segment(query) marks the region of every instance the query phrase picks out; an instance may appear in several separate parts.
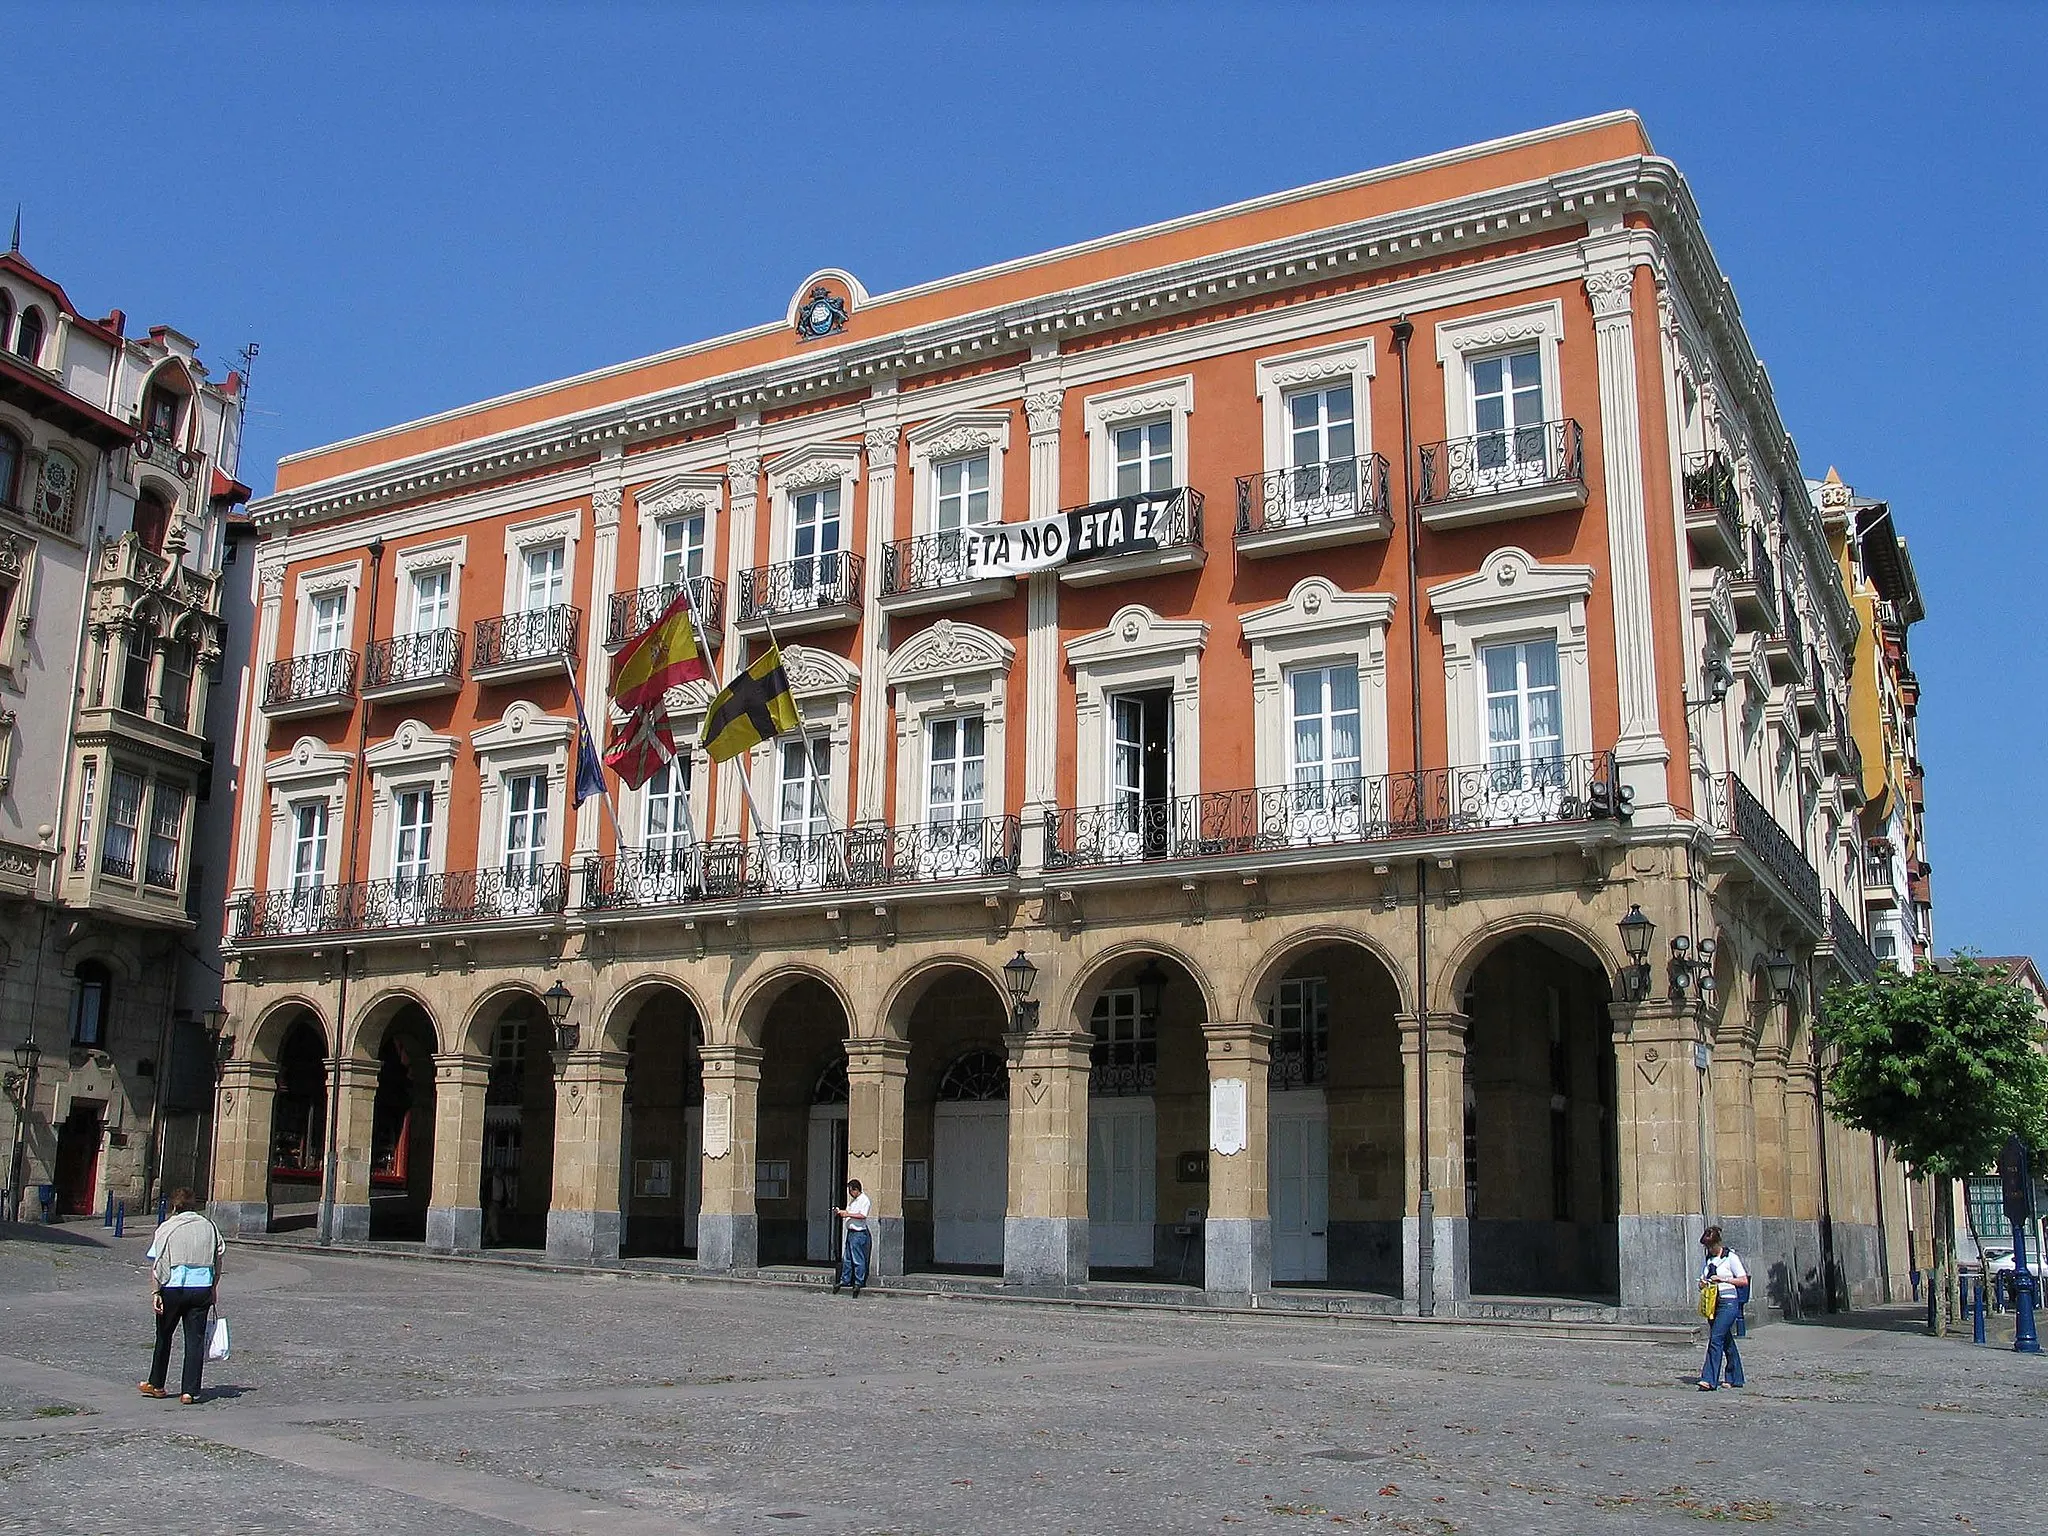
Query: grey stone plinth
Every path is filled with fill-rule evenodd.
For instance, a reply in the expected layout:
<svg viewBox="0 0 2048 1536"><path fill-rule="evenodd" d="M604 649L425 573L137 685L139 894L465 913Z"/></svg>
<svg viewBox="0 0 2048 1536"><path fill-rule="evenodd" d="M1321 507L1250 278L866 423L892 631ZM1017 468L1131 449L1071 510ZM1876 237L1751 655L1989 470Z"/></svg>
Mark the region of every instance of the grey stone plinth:
<svg viewBox="0 0 2048 1536"><path fill-rule="evenodd" d="M1204 1225L1205 1268L1203 1285L1211 1295L1238 1299L1271 1289L1272 1279L1271 1222L1263 1219L1209 1218Z"/></svg>
<svg viewBox="0 0 2048 1536"><path fill-rule="evenodd" d="M425 1246L430 1250L445 1252L472 1252L481 1250L483 1215L481 1207L429 1207L426 1216Z"/></svg>
<svg viewBox="0 0 2048 1536"><path fill-rule="evenodd" d="M1005 1220L1004 1257L1004 1285L1019 1288L1061 1288L1082 1284L1088 1279L1089 1229L1088 1218L1010 1217Z"/></svg>
<svg viewBox="0 0 2048 1536"><path fill-rule="evenodd" d="M1618 1220L1619 1266L1624 1314L1642 1320L1684 1321L1696 1315L1699 1276L1703 1252L1699 1240L1707 1221L1700 1215L1688 1214L1621 1215Z"/></svg>
<svg viewBox="0 0 2048 1536"><path fill-rule="evenodd" d="M873 1280L900 1278L905 1272L905 1222L901 1216L870 1218L871 1233L870 1274Z"/></svg>
<svg viewBox="0 0 2048 1536"><path fill-rule="evenodd" d="M551 1260L581 1263L616 1263L620 1252L620 1219L618 1211L549 1209L546 1226L546 1253Z"/></svg>
<svg viewBox="0 0 2048 1536"><path fill-rule="evenodd" d="M750 1270L758 1267L759 1220L754 1212L741 1214L701 1214L699 1218L697 1264L706 1270Z"/></svg>
<svg viewBox="0 0 2048 1536"><path fill-rule="evenodd" d="M1435 1217L1432 1222L1433 1252L1432 1262L1433 1300L1436 1315L1446 1316L1471 1293L1470 1270L1470 1221L1464 1217ZM1419 1218L1409 1215L1402 1220L1403 1296L1411 1307L1419 1304L1419 1276L1421 1251Z"/></svg>
<svg viewBox="0 0 2048 1536"><path fill-rule="evenodd" d="M371 1228L371 1206L367 1203L337 1203L334 1207L333 1241L348 1243L363 1243L369 1241Z"/></svg>
<svg viewBox="0 0 2048 1536"><path fill-rule="evenodd" d="M204 1211L223 1234L228 1236L261 1235L268 1231L270 1215L269 1203L260 1201L209 1201Z"/></svg>

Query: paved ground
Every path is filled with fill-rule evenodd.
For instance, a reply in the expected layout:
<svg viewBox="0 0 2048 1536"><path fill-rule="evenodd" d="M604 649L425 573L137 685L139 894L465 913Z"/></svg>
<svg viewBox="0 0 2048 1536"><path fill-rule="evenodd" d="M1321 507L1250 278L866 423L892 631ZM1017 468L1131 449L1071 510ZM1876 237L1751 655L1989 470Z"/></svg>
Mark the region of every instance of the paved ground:
<svg viewBox="0 0 2048 1536"><path fill-rule="evenodd" d="M0 1533L361 1532L479 1536L797 1531L861 1536L1031 1532L1274 1532L1347 1527L1416 1533L1691 1532L1702 1517L1824 1532L2034 1532L2048 1522L2040 1446L2048 1410L2048 1362L1919 1337L1903 1312L1835 1326L1773 1326L1750 1339L1748 1391L1697 1394L1691 1347L1478 1328L1207 1318L869 1295L857 1301L782 1289L237 1249L224 1293L238 1348L194 1409L139 1398L149 1341L140 1238L104 1244L97 1226L0 1234Z"/></svg>

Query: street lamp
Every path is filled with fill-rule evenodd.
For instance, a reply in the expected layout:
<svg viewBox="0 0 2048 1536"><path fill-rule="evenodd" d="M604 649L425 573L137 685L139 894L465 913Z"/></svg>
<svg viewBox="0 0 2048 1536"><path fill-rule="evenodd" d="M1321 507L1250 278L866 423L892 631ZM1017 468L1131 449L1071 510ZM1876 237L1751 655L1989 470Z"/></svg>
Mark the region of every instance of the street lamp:
<svg viewBox="0 0 2048 1536"><path fill-rule="evenodd" d="M1765 961L1774 998L1782 1003L1791 1001L1794 994L1795 965L1792 959L1783 948L1773 950Z"/></svg>
<svg viewBox="0 0 2048 1536"><path fill-rule="evenodd" d="M1135 979L1139 997L1139 1012L1145 1019L1156 1020L1160 1013L1167 976L1155 957L1149 959Z"/></svg>
<svg viewBox="0 0 2048 1536"><path fill-rule="evenodd" d="M216 1077L231 1057L235 1043L235 1037L225 1032L229 1015L227 1009L218 1003L203 1011L203 1025L212 1047Z"/></svg>
<svg viewBox="0 0 2048 1536"><path fill-rule="evenodd" d="M1648 998L1651 976L1647 958L1655 929L1654 923L1642 913L1639 904L1632 903L1625 917L1617 924L1625 949L1632 962L1623 973L1624 988L1631 1001L1641 1002Z"/></svg>
<svg viewBox="0 0 2048 1536"><path fill-rule="evenodd" d="M1005 987L1011 1000L1014 1027L1019 1032L1028 1032L1036 1027L1039 1004L1028 997L1035 983L1037 968L1021 948L1016 955L1002 967Z"/></svg>
<svg viewBox="0 0 2048 1536"><path fill-rule="evenodd" d="M0 1219L13 1220L19 1215L21 1182L23 1171L26 1123L34 1091L34 1077L41 1053L32 1037L18 1043L13 1052L15 1069L5 1074L4 1088L15 1109L15 1131L8 1172L8 1209L0 1212Z"/></svg>
<svg viewBox="0 0 2048 1536"><path fill-rule="evenodd" d="M566 1020L572 1001L572 994L559 977L541 997L552 1022L557 1050L565 1053L577 1049L580 1038L580 1028Z"/></svg>

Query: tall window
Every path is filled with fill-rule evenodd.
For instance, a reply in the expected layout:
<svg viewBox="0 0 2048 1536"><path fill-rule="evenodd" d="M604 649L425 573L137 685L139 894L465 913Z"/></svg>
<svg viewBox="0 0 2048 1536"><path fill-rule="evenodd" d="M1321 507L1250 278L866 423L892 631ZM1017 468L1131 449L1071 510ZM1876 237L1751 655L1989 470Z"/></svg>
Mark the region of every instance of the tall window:
<svg viewBox="0 0 2048 1536"><path fill-rule="evenodd" d="M411 634L419 635L432 634L452 627L452 569L448 566L437 566L432 568L413 571L411 578L409 625Z"/></svg>
<svg viewBox="0 0 2048 1536"><path fill-rule="evenodd" d="M934 530L943 533L986 523L991 519L990 493L990 458L985 453L938 464L935 468Z"/></svg>
<svg viewBox="0 0 2048 1536"><path fill-rule="evenodd" d="M97 782L97 758L86 758L82 765L79 807L72 866L75 871L85 870L92 842Z"/></svg>
<svg viewBox="0 0 2048 1536"><path fill-rule="evenodd" d="M830 587L837 582L839 571L838 551L841 546L840 488L836 485L796 493L792 499L791 555L793 566L792 578L795 588L806 589L818 583Z"/></svg>
<svg viewBox="0 0 2048 1536"><path fill-rule="evenodd" d="M133 529L142 545L153 552L162 552L170 524L171 508L168 502L161 494L151 490L145 492L137 501L134 514Z"/></svg>
<svg viewBox="0 0 2048 1536"><path fill-rule="evenodd" d="M426 878L430 871L435 812L433 790L428 785L400 790L396 799L396 825L393 846L393 877L402 894L412 891Z"/></svg>
<svg viewBox="0 0 2048 1536"><path fill-rule="evenodd" d="M0 428L0 503L18 507L17 484L24 458L22 441L10 431Z"/></svg>
<svg viewBox="0 0 2048 1536"><path fill-rule="evenodd" d="M523 583L521 597L521 611L532 612L552 608L564 602L566 549L564 543L557 542L526 549L523 559Z"/></svg>
<svg viewBox="0 0 2048 1536"><path fill-rule="evenodd" d="M678 585L687 580L693 581L703 575L705 536L705 517L700 513L664 521L659 528L659 558L657 576L658 583L664 586Z"/></svg>
<svg viewBox="0 0 2048 1536"><path fill-rule="evenodd" d="M294 898L306 898L317 895L324 886L328 831L328 804L323 800L302 803L295 808L292 851L291 892Z"/></svg>
<svg viewBox="0 0 2048 1536"><path fill-rule="evenodd" d="M1358 675L1355 667L1333 666L1292 670L1286 675L1292 718L1291 752L1293 781L1297 787L1321 788L1339 780L1357 781L1361 775L1361 755Z"/></svg>
<svg viewBox="0 0 2048 1536"><path fill-rule="evenodd" d="M779 745L778 831L788 837L823 838L830 829L825 787L830 783L831 744L829 737L821 736L783 740Z"/></svg>
<svg viewBox="0 0 2048 1536"><path fill-rule="evenodd" d="M154 788L145 863L145 882L160 889L176 890L179 874L180 853L187 796L184 787L158 780Z"/></svg>
<svg viewBox="0 0 2048 1536"><path fill-rule="evenodd" d="M1169 417L1154 421L1118 428L1114 436L1116 496L1125 497L1169 490L1175 486L1172 422Z"/></svg>
<svg viewBox="0 0 2048 1536"><path fill-rule="evenodd" d="M1156 1085L1157 1053L1156 1021L1141 1013L1140 994L1135 988L1105 990L1096 1000L1089 1025L1094 1036L1090 1092L1105 1094L1150 1093Z"/></svg>
<svg viewBox="0 0 2048 1536"><path fill-rule="evenodd" d="M1486 646L1480 651L1485 690L1486 729L1490 766L1500 771L1562 761L1562 729L1557 647L1553 638Z"/></svg>
<svg viewBox="0 0 2048 1536"><path fill-rule="evenodd" d="M511 776L505 781L506 805L504 868L514 884L534 883L546 859L549 782L545 772Z"/></svg>
<svg viewBox="0 0 2048 1536"><path fill-rule="evenodd" d="M39 309L32 306L21 313L15 349L20 357L32 364L38 363L45 332L45 322Z"/></svg>
<svg viewBox="0 0 2048 1536"><path fill-rule="evenodd" d="M75 972L71 1014L71 1040L73 1045L83 1048L104 1048L110 1011L111 977L106 967L95 960L80 963Z"/></svg>
<svg viewBox="0 0 2048 1536"><path fill-rule="evenodd" d="M144 407L144 427L151 437L166 444L175 444L182 395L154 383L147 392Z"/></svg>
<svg viewBox="0 0 2048 1536"><path fill-rule="evenodd" d="M650 865L660 868L681 860L688 850L690 825L687 799L690 786L690 764L687 756L680 755L661 766L649 780L643 792L643 851Z"/></svg>
<svg viewBox="0 0 2048 1536"><path fill-rule="evenodd" d="M1326 977L1305 977L1284 979L1277 990L1270 1015L1275 1030L1272 1046L1272 1083L1275 1088L1295 1088L1320 1083L1327 1078L1329 1019L1329 989Z"/></svg>
<svg viewBox="0 0 2048 1536"><path fill-rule="evenodd" d="M164 723L176 729L185 729L189 721L191 688L195 661L193 645L185 641L174 641L164 647L161 680L161 717Z"/></svg>
<svg viewBox="0 0 2048 1536"><path fill-rule="evenodd" d="M1544 461L1542 424L1545 418L1539 350L1529 350L1475 359L1469 367L1474 433L1479 437L1477 467L1482 471Z"/></svg>
<svg viewBox="0 0 2048 1536"><path fill-rule="evenodd" d="M127 712L140 715L146 713L153 637L145 627L133 626L122 630L124 654L120 707Z"/></svg>
<svg viewBox="0 0 2048 1536"><path fill-rule="evenodd" d="M934 825L963 825L980 821L984 814L984 720L979 714L931 721L928 726L927 820Z"/></svg>
<svg viewBox="0 0 2048 1536"><path fill-rule="evenodd" d="M124 879L133 880L144 783L142 776L118 770L111 775L107 809L107 825L101 863L103 872Z"/></svg>
<svg viewBox="0 0 2048 1536"><path fill-rule="evenodd" d="M1321 516L1346 514L1355 509L1358 481L1353 387L1348 384L1326 388L1303 390L1285 396L1288 431L1285 505L1279 511L1305 521Z"/></svg>
<svg viewBox="0 0 2048 1536"><path fill-rule="evenodd" d="M347 636L346 611L346 593L341 590L317 593L313 598L309 630L309 653L316 654L338 652L345 648Z"/></svg>

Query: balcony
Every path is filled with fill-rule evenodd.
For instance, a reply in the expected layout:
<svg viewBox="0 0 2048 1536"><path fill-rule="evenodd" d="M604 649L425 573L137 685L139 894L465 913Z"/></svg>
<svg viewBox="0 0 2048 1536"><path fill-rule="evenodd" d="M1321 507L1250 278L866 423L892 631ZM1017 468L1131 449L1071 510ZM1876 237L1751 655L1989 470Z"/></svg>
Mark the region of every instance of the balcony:
<svg viewBox="0 0 2048 1536"><path fill-rule="evenodd" d="M918 888L1010 879L1017 870L1022 828L1017 817L992 817L976 820L895 827L868 823L818 836L778 835L755 840L721 839L671 850L632 850L607 858L587 859L583 866L582 909L591 912L613 912L805 894Z"/></svg>
<svg viewBox="0 0 2048 1536"><path fill-rule="evenodd" d="M1742 570L1744 559L1740 499L1733 471L1722 452L1712 451L1685 456L1683 486L1688 540L1697 558L1706 565L1724 567L1732 573Z"/></svg>
<svg viewBox="0 0 2048 1536"><path fill-rule="evenodd" d="M352 708L356 693L359 654L350 650L332 650L284 659L272 663L266 676L263 708L271 719L283 719Z"/></svg>
<svg viewBox="0 0 2048 1536"><path fill-rule="evenodd" d="M1587 495L1583 469L1583 432L1576 420L1565 419L1421 446L1416 504L1426 527L1445 530L1584 507Z"/></svg>
<svg viewBox="0 0 2048 1536"><path fill-rule="evenodd" d="M802 557L740 572L738 627L759 633L772 623L781 633L797 633L855 624L859 619L863 597L864 563L859 555L843 550Z"/></svg>
<svg viewBox="0 0 2048 1536"><path fill-rule="evenodd" d="M1819 877L1798 846L1734 773L1725 776L1724 831L1755 866L1773 878L1795 905L1817 928L1822 916L1822 893Z"/></svg>
<svg viewBox="0 0 2048 1536"><path fill-rule="evenodd" d="M1003 600L1017 594L1017 579L1007 576L968 578L966 571L966 536L962 531L950 530L888 543L884 549L880 596L881 608L893 613L911 613L941 608L956 608Z"/></svg>
<svg viewBox="0 0 2048 1536"><path fill-rule="evenodd" d="M1813 680L1809 670L1809 648L1803 632L1803 627L1790 593L1785 591L1780 600L1779 626L1765 641L1765 655L1773 685L1806 684Z"/></svg>
<svg viewBox="0 0 2048 1536"><path fill-rule="evenodd" d="M238 943L557 917L564 909L567 886L566 866L558 863L517 870L501 867L319 887L302 891L241 891L228 898L228 938Z"/></svg>
<svg viewBox="0 0 2048 1536"><path fill-rule="evenodd" d="M1897 905L1896 871L1893 852L1887 847L1867 847L1864 855L1863 876L1864 899L1867 906L1893 906Z"/></svg>
<svg viewBox="0 0 2048 1536"><path fill-rule="evenodd" d="M479 683L494 683L564 671L575 656L581 617L581 610L571 605L557 605L478 621L475 627L471 676Z"/></svg>
<svg viewBox="0 0 2048 1536"><path fill-rule="evenodd" d="M1439 769L1375 777L1235 790L1047 812L1044 829L1044 866L1049 873L1114 867L1158 860L1250 857L1426 837L1504 832L1602 819L1596 787L1611 795L1615 782L1610 752L1481 767Z"/></svg>
<svg viewBox="0 0 2048 1536"><path fill-rule="evenodd" d="M1772 632L1778 620L1780 607L1775 572L1760 525L1752 524L1749 531L1749 553L1747 563L1732 578L1730 591L1739 627L1749 631Z"/></svg>
<svg viewBox="0 0 2048 1536"><path fill-rule="evenodd" d="M372 645L366 655L363 694L367 699L392 700L458 692L462 681L462 635L458 630L444 629L392 637Z"/></svg>
<svg viewBox="0 0 2048 1536"><path fill-rule="evenodd" d="M138 435L131 445L131 455L136 461L150 464L162 472L173 475L189 483L196 475L203 457L199 453L178 448L172 430L153 428Z"/></svg>
<svg viewBox="0 0 2048 1536"><path fill-rule="evenodd" d="M1068 563L1058 569L1060 582L1076 586L1102 585L1129 579L1199 570L1207 560L1202 541L1203 494L1190 486L1170 490L1102 501L1067 510L1072 552ZM1150 540L1138 548L1120 548L1142 520Z"/></svg>
<svg viewBox="0 0 2048 1536"><path fill-rule="evenodd" d="M1827 897L1828 913L1828 941L1832 957L1843 974L1853 983L1869 983L1877 976L1878 962L1863 933L1831 892Z"/></svg>
<svg viewBox="0 0 2048 1536"><path fill-rule="evenodd" d="M1277 470L1237 479L1236 549L1242 556L1260 558L1388 538L1393 525L1388 492L1389 466L1384 456L1373 455Z"/></svg>
<svg viewBox="0 0 2048 1536"><path fill-rule="evenodd" d="M606 644L617 647L638 636L656 621L683 590L681 583L666 583L610 595ZM697 637L705 648L716 649L721 643L725 617L725 584L715 578L700 576L691 579L697 610L707 632Z"/></svg>

